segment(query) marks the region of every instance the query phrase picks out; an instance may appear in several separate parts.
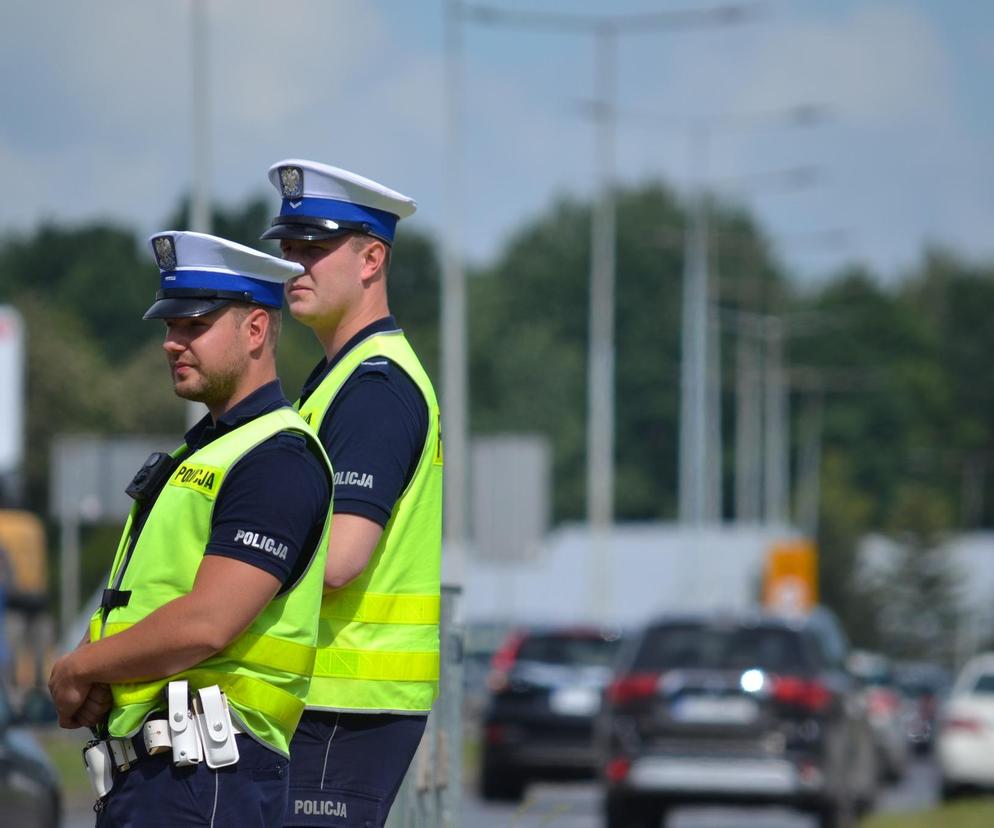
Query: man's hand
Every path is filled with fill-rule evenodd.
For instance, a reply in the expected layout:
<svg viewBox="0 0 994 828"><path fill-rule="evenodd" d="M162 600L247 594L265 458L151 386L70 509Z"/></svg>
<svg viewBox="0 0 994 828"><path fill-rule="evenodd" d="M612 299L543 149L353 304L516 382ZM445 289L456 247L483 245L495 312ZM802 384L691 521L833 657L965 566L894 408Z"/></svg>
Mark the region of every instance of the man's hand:
<svg viewBox="0 0 994 828"><path fill-rule="evenodd" d="M48 686L57 710L59 726L70 729L81 727L85 724L76 718L86 703L93 686L90 681L80 678L75 669L78 649L55 662L49 679ZM88 720L100 703L98 700L96 707L91 706L91 709L84 714ZM101 699L98 693L97 700Z"/></svg>
<svg viewBox="0 0 994 828"><path fill-rule="evenodd" d="M74 719L79 726L92 727L102 724L113 705L113 698L109 685L97 683L91 686L88 694L83 704L75 714Z"/></svg>
<svg viewBox="0 0 994 828"><path fill-rule="evenodd" d="M277 593L281 582L270 573L241 561L208 554L200 563L192 591L163 605L137 623L119 633L80 646L54 664L49 683L60 726L69 729L92 725L101 721L111 706L108 684L150 681L174 675L198 664L226 647L247 629Z"/></svg>

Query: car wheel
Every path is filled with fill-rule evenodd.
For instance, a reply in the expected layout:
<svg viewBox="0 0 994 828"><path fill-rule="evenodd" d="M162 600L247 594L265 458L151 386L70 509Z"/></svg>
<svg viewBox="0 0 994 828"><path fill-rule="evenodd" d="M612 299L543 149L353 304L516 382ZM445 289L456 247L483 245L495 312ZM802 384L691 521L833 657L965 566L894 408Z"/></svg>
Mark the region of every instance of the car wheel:
<svg viewBox="0 0 994 828"><path fill-rule="evenodd" d="M855 815L857 822L865 816L873 811L875 807L875 798L872 793L863 796L856 801L855 806Z"/></svg>
<svg viewBox="0 0 994 828"><path fill-rule="evenodd" d="M492 801L518 802L522 799L526 783L525 777L518 773L490 765L485 761L481 769L479 788L481 797L485 800Z"/></svg>
<svg viewBox="0 0 994 828"><path fill-rule="evenodd" d="M853 807L847 798L827 805L818 812L818 828L854 828L857 822Z"/></svg>
<svg viewBox="0 0 994 828"><path fill-rule="evenodd" d="M940 796L943 802L949 802L961 797L963 794L963 787L947 780L942 780L940 791Z"/></svg>
<svg viewBox="0 0 994 828"><path fill-rule="evenodd" d="M658 803L648 803L617 795L608 795L605 805L605 828L661 828L665 817L665 807Z"/></svg>

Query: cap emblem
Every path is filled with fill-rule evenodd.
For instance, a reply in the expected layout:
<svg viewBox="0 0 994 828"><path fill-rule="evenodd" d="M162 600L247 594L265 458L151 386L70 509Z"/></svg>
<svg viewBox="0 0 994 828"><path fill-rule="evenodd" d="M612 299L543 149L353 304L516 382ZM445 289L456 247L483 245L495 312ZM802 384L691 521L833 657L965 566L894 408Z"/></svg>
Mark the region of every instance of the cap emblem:
<svg viewBox="0 0 994 828"><path fill-rule="evenodd" d="M172 236L164 235L153 238L153 248L157 264L160 270L165 271L170 271L176 269L177 261L174 241Z"/></svg>
<svg viewBox="0 0 994 828"><path fill-rule="evenodd" d="M291 200L297 200L303 197L303 173L301 167L288 166L279 168L279 173L281 185L281 193L283 198Z"/></svg>

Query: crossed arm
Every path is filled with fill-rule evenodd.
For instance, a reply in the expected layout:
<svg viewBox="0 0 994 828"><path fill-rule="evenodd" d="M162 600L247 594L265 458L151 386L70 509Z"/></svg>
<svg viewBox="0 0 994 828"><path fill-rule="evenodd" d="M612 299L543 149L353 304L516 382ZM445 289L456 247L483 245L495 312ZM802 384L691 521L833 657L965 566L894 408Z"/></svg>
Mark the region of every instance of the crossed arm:
<svg viewBox="0 0 994 828"><path fill-rule="evenodd" d="M210 554L201 563L191 592L166 604L127 630L94 643L84 639L77 649L55 662L48 682L62 727L73 728L95 725L102 721L112 704L109 683L154 680L178 673L208 659L240 635L274 597L281 583L274 576L245 562ZM324 586L329 590L340 588L357 578L366 567L384 529L379 524L361 516L342 513L333 516Z"/></svg>
<svg viewBox="0 0 994 828"><path fill-rule="evenodd" d="M98 724L111 706L108 684L160 679L193 667L221 650L243 633L276 594L280 586L279 580L268 572L241 561L216 555L207 555L202 559L191 592L167 603L131 627L115 635L94 642L86 641L54 664L48 684L63 728L73 728Z"/></svg>
<svg viewBox="0 0 994 828"><path fill-rule="evenodd" d="M341 588L357 578L367 566L383 532L383 527L374 521L362 516L346 513L338 513L333 515L329 536L328 551L325 573L325 591Z"/></svg>

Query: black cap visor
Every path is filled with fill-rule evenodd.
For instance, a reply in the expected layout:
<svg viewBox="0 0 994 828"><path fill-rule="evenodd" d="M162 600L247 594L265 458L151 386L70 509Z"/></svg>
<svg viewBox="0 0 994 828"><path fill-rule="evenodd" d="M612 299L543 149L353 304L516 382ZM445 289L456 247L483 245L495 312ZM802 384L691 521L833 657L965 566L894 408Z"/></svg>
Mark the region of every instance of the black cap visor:
<svg viewBox="0 0 994 828"><path fill-rule="evenodd" d="M336 238L353 231L353 228L343 227L342 223L318 217L300 216L279 216L273 220L273 226L262 235L259 239L286 239L312 241Z"/></svg>
<svg viewBox="0 0 994 828"><path fill-rule="evenodd" d="M278 216L272 220L272 227L259 238L263 240L278 239L312 241L326 240L336 238L348 233L358 233L372 236L379 239L389 245L390 241L382 238L373 232L370 223L334 220L311 216Z"/></svg>
<svg viewBox="0 0 994 828"><path fill-rule="evenodd" d="M177 318L188 318L204 316L228 304L232 300L222 299L168 298L156 300L143 316L143 320Z"/></svg>
<svg viewBox="0 0 994 828"><path fill-rule="evenodd" d="M143 316L143 320L156 319L201 317L219 309L231 302L236 301L256 304L250 294L237 291L228 291L189 289L170 290L166 289L156 292L156 300Z"/></svg>

